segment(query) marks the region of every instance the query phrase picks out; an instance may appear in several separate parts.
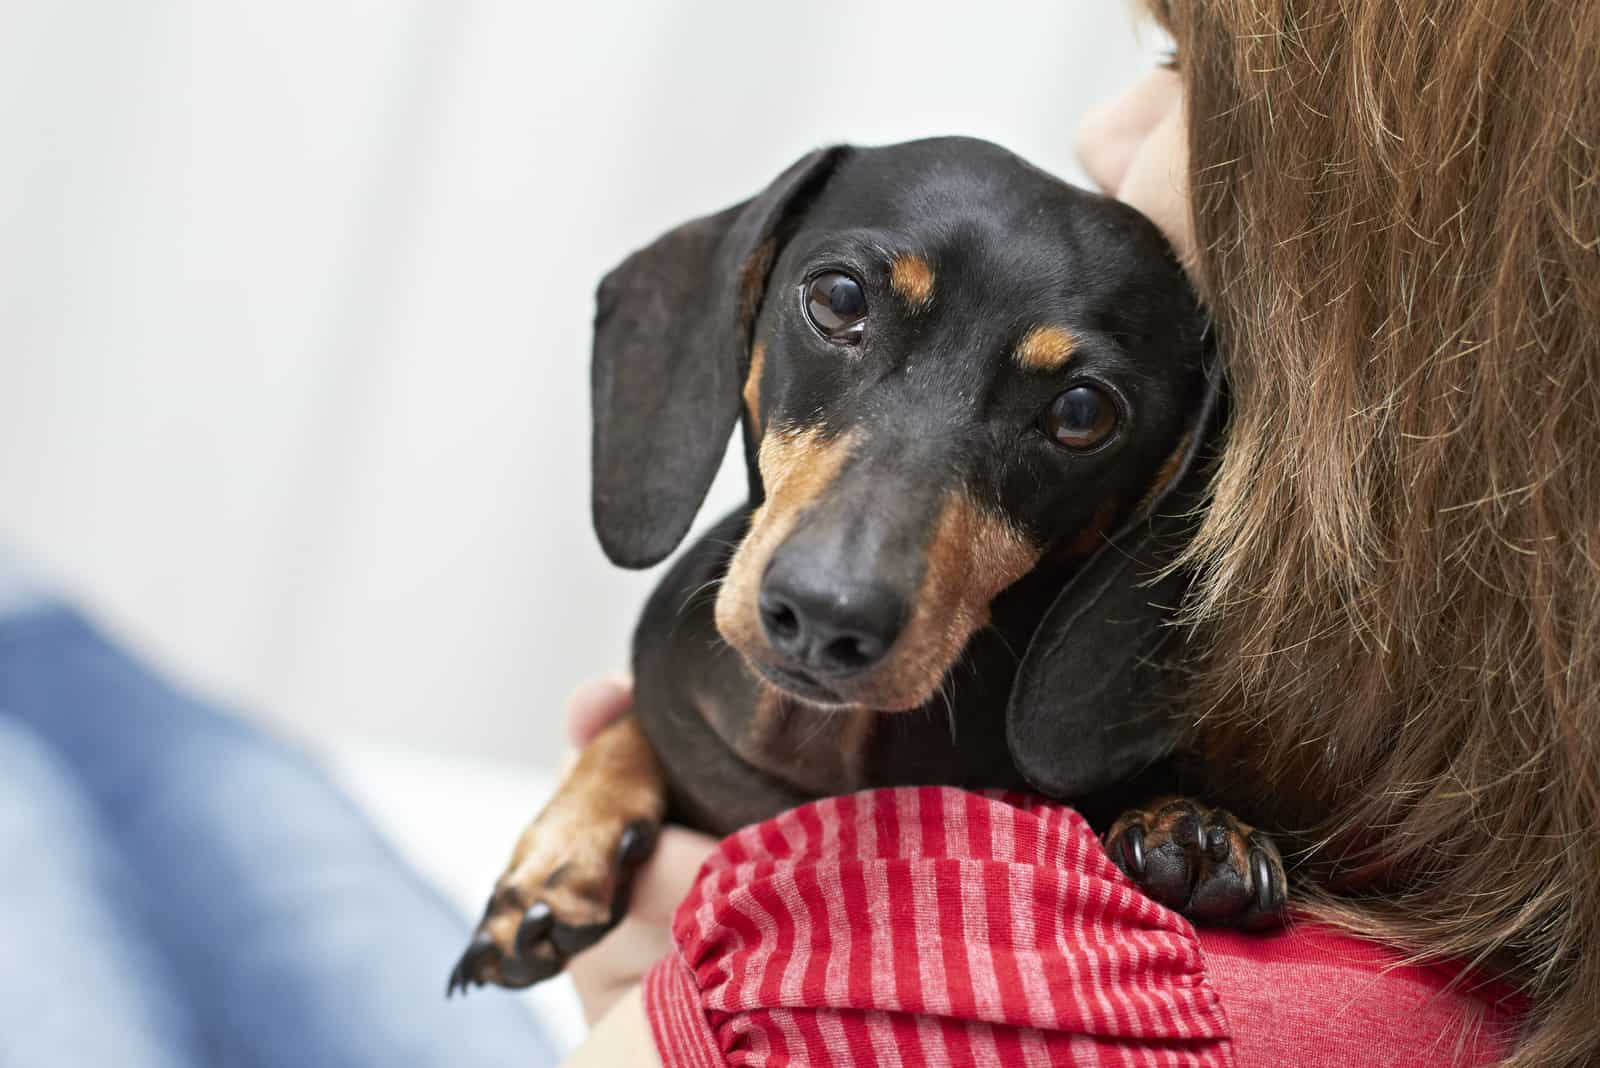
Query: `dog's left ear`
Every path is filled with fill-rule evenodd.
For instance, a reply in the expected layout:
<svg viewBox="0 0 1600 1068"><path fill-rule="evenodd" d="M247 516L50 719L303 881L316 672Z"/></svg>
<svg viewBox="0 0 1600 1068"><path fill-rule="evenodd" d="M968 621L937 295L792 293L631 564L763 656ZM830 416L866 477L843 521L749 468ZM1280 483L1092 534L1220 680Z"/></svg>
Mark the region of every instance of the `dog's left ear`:
<svg viewBox="0 0 1600 1068"><path fill-rule="evenodd" d="M1198 462L1214 446L1222 405L1220 376L1214 367L1208 370L1205 396L1177 471L1160 495L1085 563L1051 606L1031 640L1015 679L1007 714L1007 744L1017 768L1037 790L1059 799L1078 799L1128 779L1173 751L1182 731L1173 715L1168 665L1180 637L1170 623L1187 590L1189 574L1168 569L1194 530L1205 491L1206 465Z"/></svg>
<svg viewBox="0 0 1600 1068"><path fill-rule="evenodd" d="M718 468L739 413L753 327L770 269L791 225L849 149L837 146L814 151L791 166L759 195L722 212L684 224L628 258L604 278L598 290L592 373L593 434L591 511L602 547L613 562L626 567L647 567L667 557L687 533Z"/></svg>

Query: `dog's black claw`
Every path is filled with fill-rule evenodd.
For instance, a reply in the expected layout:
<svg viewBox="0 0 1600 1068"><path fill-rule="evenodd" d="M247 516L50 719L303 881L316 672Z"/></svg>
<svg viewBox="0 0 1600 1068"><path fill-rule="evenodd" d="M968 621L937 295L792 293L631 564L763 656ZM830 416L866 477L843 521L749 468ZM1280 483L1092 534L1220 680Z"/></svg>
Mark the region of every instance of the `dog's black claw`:
<svg viewBox="0 0 1600 1068"><path fill-rule="evenodd" d="M516 954L520 957L529 957L537 945L551 935L556 925L550 905L540 900L527 909L519 926L515 939Z"/></svg>
<svg viewBox="0 0 1600 1068"><path fill-rule="evenodd" d="M619 842L618 851L617 878L612 897L610 919L590 936L586 934L577 937L590 939L579 947L586 948L618 923L626 914L631 900L632 890L638 870L654 851L659 835L659 825L653 821L639 820L626 825Z"/></svg>
<svg viewBox="0 0 1600 1068"><path fill-rule="evenodd" d="M1118 854L1119 866L1128 876L1136 881L1142 879L1145 872L1145 837L1142 828L1135 825L1127 828L1118 840Z"/></svg>
<svg viewBox="0 0 1600 1068"><path fill-rule="evenodd" d="M618 857L620 865L626 870L634 868L645 861L653 853L659 833L659 825L653 821L639 820L626 825L620 840Z"/></svg>
<svg viewBox="0 0 1600 1068"><path fill-rule="evenodd" d="M486 933L478 932L453 969L447 987L447 997L459 991L464 995L472 985L482 986L481 967L498 955L498 949Z"/></svg>
<svg viewBox="0 0 1600 1068"><path fill-rule="evenodd" d="M1254 883L1255 903L1256 910L1263 914L1275 914L1280 911L1282 904L1273 866L1269 857L1265 851L1258 848L1251 850L1250 857L1252 879Z"/></svg>

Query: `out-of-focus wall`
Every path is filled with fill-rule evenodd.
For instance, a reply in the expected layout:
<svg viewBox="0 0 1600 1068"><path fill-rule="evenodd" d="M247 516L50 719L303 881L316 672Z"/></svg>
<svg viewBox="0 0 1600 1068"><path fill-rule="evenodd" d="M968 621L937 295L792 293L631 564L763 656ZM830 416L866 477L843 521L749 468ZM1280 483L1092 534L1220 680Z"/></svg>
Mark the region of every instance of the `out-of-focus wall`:
<svg viewBox="0 0 1600 1068"><path fill-rule="evenodd" d="M1155 47L1120 1L764 5L741 0L564 4L398 0L253 4L189 0L0 2L0 533L164 663L290 728L550 762L560 741L559 701L577 680L624 666L627 632L652 576L618 573L597 550L587 519L587 353L592 287L606 267L672 224L747 196L810 146L840 140L874 143L945 132L986 136L1070 177L1073 122L1087 104L1137 74ZM712 497L718 511L736 502L740 479L726 469Z"/></svg>

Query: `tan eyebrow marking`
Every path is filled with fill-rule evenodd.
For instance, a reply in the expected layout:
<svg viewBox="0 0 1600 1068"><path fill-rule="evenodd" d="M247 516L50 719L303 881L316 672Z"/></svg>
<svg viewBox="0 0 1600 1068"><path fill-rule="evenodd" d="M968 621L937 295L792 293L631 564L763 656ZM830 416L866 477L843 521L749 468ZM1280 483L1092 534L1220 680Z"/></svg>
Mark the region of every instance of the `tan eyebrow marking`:
<svg viewBox="0 0 1600 1068"><path fill-rule="evenodd" d="M764 367L765 343L758 340L751 349L749 370L742 394L749 418L752 431L758 440L762 435L762 429L760 417L760 385Z"/></svg>
<svg viewBox="0 0 1600 1068"><path fill-rule="evenodd" d="M1031 328L1013 353L1014 361L1025 370L1038 371L1049 371L1059 369L1071 359L1076 347L1076 338L1068 331L1055 325L1044 325Z"/></svg>
<svg viewBox="0 0 1600 1068"><path fill-rule="evenodd" d="M905 299L913 311L921 310L931 303L934 287L934 273L932 267L923 257L912 254L900 254L892 260L890 279L891 287Z"/></svg>

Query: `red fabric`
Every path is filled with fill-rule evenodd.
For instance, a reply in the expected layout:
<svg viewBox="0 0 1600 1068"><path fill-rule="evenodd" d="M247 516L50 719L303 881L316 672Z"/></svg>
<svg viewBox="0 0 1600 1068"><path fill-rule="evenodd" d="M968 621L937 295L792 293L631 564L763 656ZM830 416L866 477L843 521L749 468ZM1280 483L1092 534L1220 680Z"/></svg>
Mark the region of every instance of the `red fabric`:
<svg viewBox="0 0 1600 1068"><path fill-rule="evenodd" d="M1516 1017L1505 1003L1451 989L1445 971L1399 966L1380 948L1303 923L1272 937L1196 931L1183 918L1145 898L1111 863L1087 824L1073 810L1029 796L929 787L874 791L812 803L727 838L706 865L673 922L676 950L645 977L644 1000L657 1048L670 1068L740 1066L1144 1066L1414 1066L1490 1064L1501 1051Z"/></svg>

